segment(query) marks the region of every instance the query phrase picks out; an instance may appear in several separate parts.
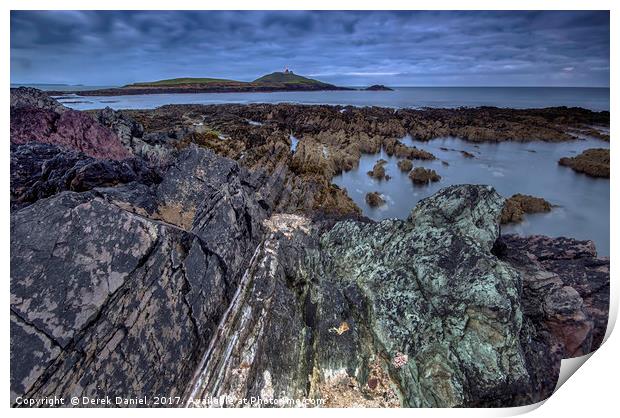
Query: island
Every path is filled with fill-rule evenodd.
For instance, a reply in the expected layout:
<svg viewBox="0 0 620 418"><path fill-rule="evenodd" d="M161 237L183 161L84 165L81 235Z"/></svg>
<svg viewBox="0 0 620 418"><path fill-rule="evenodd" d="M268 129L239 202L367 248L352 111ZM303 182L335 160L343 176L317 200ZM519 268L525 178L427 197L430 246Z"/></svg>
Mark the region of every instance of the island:
<svg viewBox="0 0 620 418"><path fill-rule="evenodd" d="M393 91L393 89L386 86L385 85L375 84L376 85L372 85L362 90L369 91Z"/></svg>
<svg viewBox="0 0 620 418"><path fill-rule="evenodd" d="M189 93L217 93L240 92L267 92L290 91L319 91L352 90L352 88L342 87L299 75L287 68L283 71L270 73L248 82L229 79L211 78L197 78L185 77L146 82L137 82L120 87L80 91L81 96L110 96L152 94ZM64 91L54 91L47 94L54 95L60 95L68 93Z"/></svg>

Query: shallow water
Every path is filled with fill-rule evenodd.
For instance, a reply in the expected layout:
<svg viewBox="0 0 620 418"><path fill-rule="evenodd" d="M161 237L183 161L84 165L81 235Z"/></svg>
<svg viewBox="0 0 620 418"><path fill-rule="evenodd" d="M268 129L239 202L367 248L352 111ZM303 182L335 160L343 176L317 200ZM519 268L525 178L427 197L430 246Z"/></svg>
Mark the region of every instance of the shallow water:
<svg viewBox="0 0 620 418"><path fill-rule="evenodd" d="M79 110L103 108L107 106L117 109L149 109L168 104L212 104L235 103L277 103L286 102L308 104L320 104L393 107L398 108L482 106L490 106L520 108L535 108L555 106L576 106L594 110L609 110L609 88L490 87L400 87L390 91L334 91L300 92L245 93L154 94L144 95L95 97L93 96L65 95L60 101L69 107Z"/></svg>
<svg viewBox="0 0 620 418"><path fill-rule="evenodd" d="M550 213L530 215L520 224L502 226L502 233L517 233L523 235L541 234L554 237L564 236L582 239L592 239L596 244L599 255L609 255L610 208L610 179L595 179L558 165L556 161L565 156L573 156L588 148L609 148L609 143L595 139L579 140L560 143L533 142L527 143L510 142L473 144L456 138L440 138L427 142L415 141L409 136L401 140L408 145L413 145L431 152L439 159L434 161L424 161L414 160L414 166L421 166L434 169L442 177L441 181L425 186L415 186L405 173L401 172L397 166L398 158L388 156L383 152L371 155L363 155L358 168L333 178L333 182L342 188L346 188L349 195L363 211L366 216L377 220L389 218L406 218L417 202L447 186L457 184L490 184L501 194L506 197L519 193L542 197L557 206ZM386 171L392 178L388 181L377 181L366 174L380 157L387 161ZM365 194L371 191L377 191L385 197L386 205L375 209L365 203ZM459 150L464 150L474 154L476 158L465 158ZM446 151L440 148L455 149ZM450 165L445 166L443 160Z"/></svg>
<svg viewBox="0 0 620 418"><path fill-rule="evenodd" d="M297 138L291 134L290 136L289 134L289 138L291 141L291 151L294 152L296 151L297 145L299 141L298 138Z"/></svg>

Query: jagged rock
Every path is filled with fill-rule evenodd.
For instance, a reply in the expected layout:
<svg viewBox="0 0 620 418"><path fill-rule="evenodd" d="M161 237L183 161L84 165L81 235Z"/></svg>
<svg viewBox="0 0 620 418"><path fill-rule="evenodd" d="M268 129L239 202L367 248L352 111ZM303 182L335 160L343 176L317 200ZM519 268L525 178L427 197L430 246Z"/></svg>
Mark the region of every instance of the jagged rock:
<svg viewBox="0 0 620 418"><path fill-rule="evenodd" d="M407 173L411 171L413 167L413 165L412 161L407 159L403 159L403 160L398 161L398 166L400 170Z"/></svg>
<svg viewBox="0 0 620 418"><path fill-rule="evenodd" d="M23 144L31 142L37 142L57 145L69 149L80 151L92 157L119 160L130 157L130 153L126 150L113 132L85 113L72 110L67 110L59 112L45 108L23 107L11 108L10 140L12 144Z"/></svg>
<svg viewBox="0 0 620 418"><path fill-rule="evenodd" d="M520 222L522 221L525 214L540 213L550 212L553 206L543 198L520 194L515 194L506 200L501 216L501 223L504 224Z"/></svg>
<svg viewBox="0 0 620 418"><path fill-rule="evenodd" d="M44 92L38 89L26 87L19 87L17 88L11 88L10 95L10 107L15 109L22 108L37 108L52 111L58 113L63 113L69 109L57 101L50 97Z"/></svg>
<svg viewBox="0 0 620 418"><path fill-rule="evenodd" d="M189 406L200 406L199 399L230 394L231 406L240 406L235 400L252 397L324 399L327 406L394 406L394 401L405 406L514 406L536 402L550 395L556 382L562 355L571 353L557 350L545 324L535 319L527 309L541 302L522 290L523 279L514 262L496 257L502 198L488 186L452 186L420 202L407 221L388 220L378 223L340 222L322 236L307 218L275 215L269 222L271 232L255 252L237 295L221 324L199 369L186 392ZM560 300L547 302L557 312ZM540 264L530 264L534 271L543 272ZM572 330L570 323L562 323L566 330Z"/></svg>
<svg viewBox="0 0 620 418"><path fill-rule="evenodd" d="M116 111L108 107L95 112L95 116L99 123L113 130L126 148L131 149L132 143L132 139L135 137L140 138L144 135L144 130L141 124L131 118L126 116L120 111Z"/></svg>
<svg viewBox="0 0 620 418"><path fill-rule="evenodd" d="M165 177L178 184L178 194L169 190L170 182L161 184L150 199L160 199L166 204L192 198L197 204L193 221L182 228L147 217L149 212L135 210L139 203L131 193L132 187L102 188L83 193L64 192L11 213L11 397L78 396L96 396L101 393L123 396L177 395L182 393L195 370L211 336L237 289L242 272L262 235L261 222L268 213L270 201L256 201L257 192L234 162L222 159L205 150L190 148L181 155L182 161ZM139 189L143 198L150 189ZM123 205L122 198L129 198L133 201ZM191 190L201 198L188 195Z"/></svg>
<svg viewBox="0 0 620 418"><path fill-rule="evenodd" d="M380 223L340 222L323 235L321 223L299 215L268 215L276 197L260 188L268 180L251 176L233 162L191 145L156 190L126 185L80 193L64 192L11 214L11 396L87 396L102 392L126 396L179 395L188 406L201 406L200 399L227 394L231 399L255 396L269 400L278 397L325 399L328 406L506 406L536 402L551 394L562 356L586 353L600 338L606 307L602 304L609 281L608 264L593 264L593 250L589 244L568 245L556 255L548 250L558 246L544 241L523 244L539 258L535 262L511 241L498 244L499 220L504 201L492 188L484 186L452 186L420 202L407 220L387 220ZM195 215L177 226L156 220L161 203L188 203L179 210L195 207ZM535 282L553 270L564 284L542 287ZM156 204L138 212L140 197ZM583 329L588 320L575 314L581 312L598 325Z"/></svg>
<svg viewBox="0 0 620 418"><path fill-rule="evenodd" d="M557 349L563 358L568 358L584 355L595 350L602 344L607 325L609 308L610 262L608 258L598 258L592 241L583 241L567 238L551 238L543 236L520 237L515 235L502 236L502 243L505 247L501 257L522 272L524 293L523 304L524 313L535 322L540 333L548 333L551 337L549 344Z"/></svg>
<svg viewBox="0 0 620 418"><path fill-rule="evenodd" d="M586 174L593 177L600 177L609 178L610 174L610 149L588 149L584 151L576 157L564 157L559 160L559 165L567 166L573 169L574 171Z"/></svg>
<svg viewBox="0 0 620 418"><path fill-rule="evenodd" d="M159 132L150 133L145 135L143 126L138 122L121 111L116 111L108 107L107 108L93 112L94 117L103 125L111 129L118 137L125 148L135 155L141 157L153 165L164 167L170 165L176 157L180 140L175 134L172 138L169 133ZM186 134L181 135L185 138Z"/></svg>
<svg viewBox="0 0 620 418"><path fill-rule="evenodd" d="M421 167L416 167L409 173L409 177L413 182L415 184L423 185L427 184L431 182L436 182L440 180L441 176L437 174L434 170Z"/></svg>
<svg viewBox="0 0 620 418"><path fill-rule="evenodd" d="M65 190L78 191L86 191L98 187L110 186L137 181L149 185L160 181L159 174L147 166L142 160L131 158L120 161L112 160L101 160L87 156L77 151L64 149L53 145L36 143L35 142L19 145L11 145L11 174L10 179L11 201L11 208L15 209L61 192Z"/></svg>
<svg viewBox="0 0 620 418"><path fill-rule="evenodd" d="M393 89L385 86L386 85L372 85L368 87L363 90L370 91L393 91Z"/></svg>
<svg viewBox="0 0 620 418"><path fill-rule="evenodd" d="M366 202L369 206L374 207L381 206L385 204L385 201L379 192L370 192L368 193L367 193L365 198Z"/></svg>

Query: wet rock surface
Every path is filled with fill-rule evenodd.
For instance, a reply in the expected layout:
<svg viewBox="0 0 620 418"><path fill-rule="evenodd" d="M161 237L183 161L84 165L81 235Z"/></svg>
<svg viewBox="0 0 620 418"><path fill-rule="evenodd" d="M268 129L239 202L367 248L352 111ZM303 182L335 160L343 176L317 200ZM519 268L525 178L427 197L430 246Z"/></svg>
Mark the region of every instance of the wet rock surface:
<svg viewBox="0 0 620 418"><path fill-rule="evenodd" d="M589 149L584 151L575 157L565 157L560 159L558 163L561 165L571 167L574 171L586 174L593 177L598 177L609 178L610 174L610 149Z"/></svg>
<svg viewBox="0 0 620 418"><path fill-rule="evenodd" d="M515 194L506 200L501 215L500 223L504 224L521 222L523 219L525 214L542 213L550 212L553 206L543 198L520 194Z"/></svg>

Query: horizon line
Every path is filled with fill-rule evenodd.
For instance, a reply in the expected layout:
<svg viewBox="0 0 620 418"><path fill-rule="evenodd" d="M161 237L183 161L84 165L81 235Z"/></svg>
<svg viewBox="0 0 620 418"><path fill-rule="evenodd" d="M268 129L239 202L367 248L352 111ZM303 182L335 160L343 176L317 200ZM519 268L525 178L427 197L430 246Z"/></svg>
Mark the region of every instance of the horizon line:
<svg viewBox="0 0 620 418"><path fill-rule="evenodd" d="M396 88L592 88L609 89L611 86L589 86L579 85L575 86L571 85L492 85L393 85L378 83L368 84L370 85L381 84L387 87ZM10 85L33 85L48 86L52 85L72 87L113 87L118 88L126 86L128 84L111 84L107 85L103 84L98 85L94 84L88 84L80 83L74 84L58 82L11 82ZM369 85L338 85L340 87L366 87Z"/></svg>

